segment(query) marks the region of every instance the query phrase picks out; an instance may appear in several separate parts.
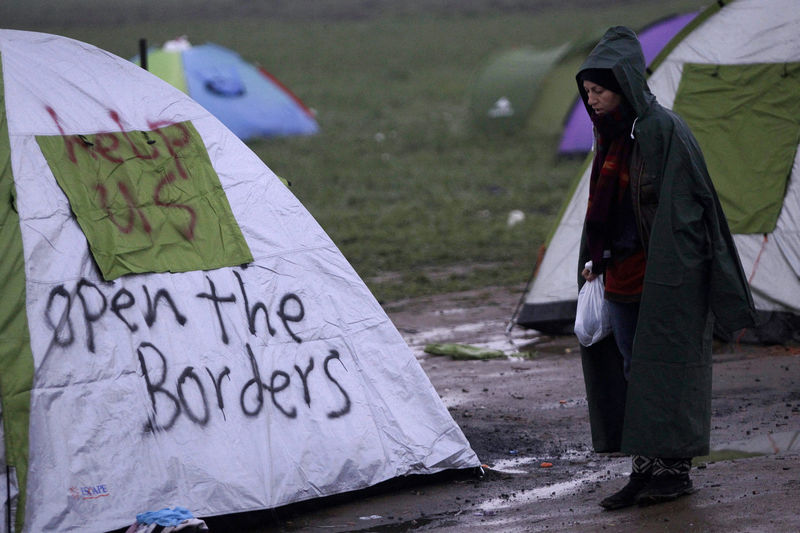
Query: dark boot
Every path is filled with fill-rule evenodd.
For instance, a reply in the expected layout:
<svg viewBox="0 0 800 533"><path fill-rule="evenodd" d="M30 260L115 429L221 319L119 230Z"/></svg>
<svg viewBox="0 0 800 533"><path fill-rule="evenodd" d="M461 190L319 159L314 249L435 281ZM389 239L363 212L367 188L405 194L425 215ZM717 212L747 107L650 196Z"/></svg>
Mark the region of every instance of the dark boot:
<svg viewBox="0 0 800 533"><path fill-rule="evenodd" d="M602 500L599 504L607 510L613 510L628 507L637 504L640 493L649 485L650 476L645 474L632 473L627 484L621 490Z"/></svg>
<svg viewBox="0 0 800 533"><path fill-rule="evenodd" d="M647 486L638 494L637 503L641 505L647 505L665 502L674 500L681 496L690 494L696 491L689 476L689 472L691 464L691 459L665 459L657 458L654 463L653 474Z"/></svg>
<svg viewBox="0 0 800 533"><path fill-rule="evenodd" d="M649 485L654 459L642 456L632 456L632 472L628 482L622 489L603 500L598 504L608 510L613 510L628 507L638 503L638 495Z"/></svg>

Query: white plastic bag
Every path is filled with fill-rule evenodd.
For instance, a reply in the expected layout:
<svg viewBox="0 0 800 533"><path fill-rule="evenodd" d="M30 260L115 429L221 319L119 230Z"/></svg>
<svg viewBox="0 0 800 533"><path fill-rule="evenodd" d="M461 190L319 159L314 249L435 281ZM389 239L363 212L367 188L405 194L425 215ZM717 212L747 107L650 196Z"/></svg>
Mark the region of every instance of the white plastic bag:
<svg viewBox="0 0 800 533"><path fill-rule="evenodd" d="M599 277L591 281L586 281L579 292L577 304L576 318L574 331L580 343L584 346L590 346L608 336L611 332L611 327L609 313L604 297L603 279Z"/></svg>

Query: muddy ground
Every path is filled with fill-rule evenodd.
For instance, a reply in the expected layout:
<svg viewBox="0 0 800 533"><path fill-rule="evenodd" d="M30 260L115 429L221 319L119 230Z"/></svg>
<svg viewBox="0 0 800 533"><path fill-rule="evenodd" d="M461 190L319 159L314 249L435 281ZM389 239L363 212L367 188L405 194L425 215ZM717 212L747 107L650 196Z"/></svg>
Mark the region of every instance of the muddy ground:
<svg viewBox="0 0 800 533"><path fill-rule="evenodd" d="M607 512L596 503L625 484L630 458L592 452L587 407L577 342L573 336L551 338L515 328L506 336L506 326L522 289L500 288L399 302L385 307L484 465L484 472L460 471L391 481L372 489L270 512L257 531L395 532L400 531L458 532L471 530L510 532L562 531L671 532L800 532L800 346L715 345L711 456L702 460L692 474L697 493L667 504ZM503 349L509 356L504 359L463 361L424 353L426 343L451 342Z"/></svg>

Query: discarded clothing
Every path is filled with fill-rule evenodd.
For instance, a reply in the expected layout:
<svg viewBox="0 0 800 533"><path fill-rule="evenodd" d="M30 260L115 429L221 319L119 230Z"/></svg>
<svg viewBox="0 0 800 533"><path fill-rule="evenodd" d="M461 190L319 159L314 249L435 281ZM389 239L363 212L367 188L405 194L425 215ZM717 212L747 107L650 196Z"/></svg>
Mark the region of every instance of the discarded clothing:
<svg viewBox="0 0 800 533"><path fill-rule="evenodd" d="M160 510L141 513L136 515L136 522L143 524L155 524L163 526L175 526L188 519L194 518L191 512L185 508L176 506L171 508L164 508Z"/></svg>
<svg viewBox="0 0 800 533"><path fill-rule="evenodd" d="M427 344L424 348L424 352L434 355L449 355L454 359L458 360L481 359L503 358L506 354L501 350L494 350L470 345L446 343Z"/></svg>

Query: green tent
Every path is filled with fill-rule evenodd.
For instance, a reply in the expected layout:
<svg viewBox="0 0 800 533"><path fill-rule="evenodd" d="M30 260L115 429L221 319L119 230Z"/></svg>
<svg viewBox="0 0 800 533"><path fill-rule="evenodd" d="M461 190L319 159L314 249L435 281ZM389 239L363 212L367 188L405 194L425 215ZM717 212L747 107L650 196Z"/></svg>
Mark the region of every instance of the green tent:
<svg viewBox="0 0 800 533"><path fill-rule="evenodd" d="M764 342L783 342L788 337L800 338L800 172L800 46L796 30L800 22L797 0L737 0L710 6L681 31L651 63L648 84L661 104L679 113L690 126L701 148L734 238L762 323L743 339ZM578 248L587 204L590 169L587 161L564 207L533 278L513 319L516 324L544 331L562 331L574 322L577 293ZM758 12L758 21L751 14Z"/></svg>
<svg viewBox="0 0 800 533"><path fill-rule="evenodd" d="M575 73L605 30L600 28L579 39L549 50L519 48L499 53L491 58L473 84L470 96L470 107L474 123L483 131L513 133L527 127L538 134L555 134L563 131L558 153L565 155L583 155L591 149L592 126L578 100L575 82ZM686 13L668 16L652 22L637 32L648 64L681 29L694 19L697 13Z"/></svg>
<svg viewBox="0 0 800 533"><path fill-rule="evenodd" d="M533 114L541 118L536 121L544 128L556 132L573 99L574 91L564 95L564 83L570 83L569 87L574 86L574 70L580 65L580 61L591 48L590 40L579 43L567 43L555 48L543 50L530 47L521 47L501 52L491 57L476 78L470 90L469 105L471 118L479 129L486 132L512 134L525 127ZM554 107L545 102L564 100ZM567 81L571 71L572 81Z"/></svg>

